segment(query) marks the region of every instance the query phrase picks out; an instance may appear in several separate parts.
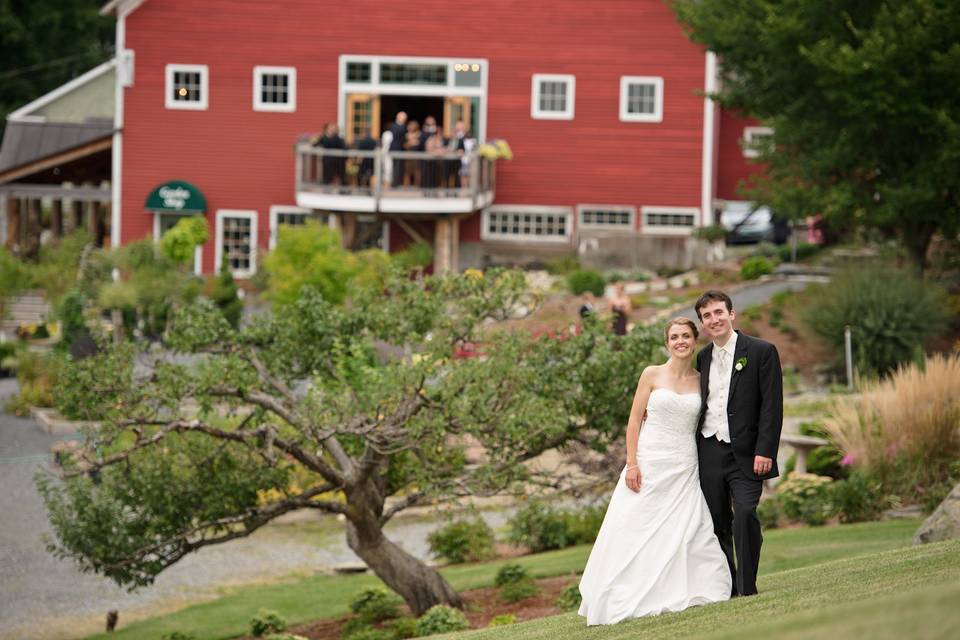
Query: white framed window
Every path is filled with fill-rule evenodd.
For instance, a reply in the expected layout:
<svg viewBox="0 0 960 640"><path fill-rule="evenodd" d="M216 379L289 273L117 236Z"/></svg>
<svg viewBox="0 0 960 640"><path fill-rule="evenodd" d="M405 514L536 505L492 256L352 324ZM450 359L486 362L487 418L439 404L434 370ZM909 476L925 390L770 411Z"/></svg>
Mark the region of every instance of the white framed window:
<svg viewBox="0 0 960 640"><path fill-rule="evenodd" d="M662 77L646 76L622 76L620 83L620 96L619 117L622 122L662 122L663 116L663 97L664 81Z"/></svg>
<svg viewBox="0 0 960 640"><path fill-rule="evenodd" d="M168 64L165 71L166 80L165 85L165 106L169 109L204 110L208 109L209 79L208 65Z"/></svg>
<svg viewBox="0 0 960 640"><path fill-rule="evenodd" d="M538 242L565 243L570 241L572 228L572 211L570 207L565 207L530 205L497 205L484 209L482 217L481 238L485 240L517 240Z"/></svg>
<svg viewBox="0 0 960 640"><path fill-rule="evenodd" d="M293 205L275 205L270 207L269 218L269 227L270 233L268 246L271 251L275 248L278 238L278 230L281 225L288 225L292 226L305 225L308 220L313 218L320 219L322 214L318 214L311 209L304 208Z"/></svg>
<svg viewBox="0 0 960 640"><path fill-rule="evenodd" d="M577 205L578 226L582 228L601 229L633 230L635 226L635 219L636 211L635 207L622 205Z"/></svg>
<svg viewBox="0 0 960 640"><path fill-rule="evenodd" d="M648 234L673 235L690 235L695 227L700 216L700 209L695 207L642 206L641 210L642 220L642 232Z"/></svg>
<svg viewBox="0 0 960 640"><path fill-rule="evenodd" d="M532 81L531 117L535 119L573 120L574 116L575 88L575 76L571 75L545 74L533 74Z"/></svg>
<svg viewBox="0 0 960 640"><path fill-rule="evenodd" d="M774 131L771 127L755 126L746 126L744 130L742 142L743 154L745 158L756 158L760 156L763 148L772 145Z"/></svg>
<svg viewBox="0 0 960 640"><path fill-rule="evenodd" d="M292 112L296 110L296 67L255 66L253 70L253 110L258 111Z"/></svg>
<svg viewBox="0 0 960 640"><path fill-rule="evenodd" d="M215 268L218 273L226 260L235 278L250 278L256 271L257 235L258 213L252 210L229 210L223 209L216 212L216 230Z"/></svg>

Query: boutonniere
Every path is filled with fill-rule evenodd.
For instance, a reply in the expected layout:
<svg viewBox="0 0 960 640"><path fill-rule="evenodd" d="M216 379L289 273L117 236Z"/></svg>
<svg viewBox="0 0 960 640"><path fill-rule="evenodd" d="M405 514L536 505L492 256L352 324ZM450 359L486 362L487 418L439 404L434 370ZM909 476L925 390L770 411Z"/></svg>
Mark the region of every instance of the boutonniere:
<svg viewBox="0 0 960 640"><path fill-rule="evenodd" d="M735 366L735 370L739 372L743 370L746 366L748 361L746 357L741 357L736 361Z"/></svg>

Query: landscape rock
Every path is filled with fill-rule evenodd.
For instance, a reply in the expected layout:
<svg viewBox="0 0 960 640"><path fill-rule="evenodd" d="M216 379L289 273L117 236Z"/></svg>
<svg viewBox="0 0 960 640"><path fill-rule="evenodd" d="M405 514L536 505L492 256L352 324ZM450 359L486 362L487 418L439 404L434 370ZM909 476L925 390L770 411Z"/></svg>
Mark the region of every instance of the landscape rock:
<svg viewBox="0 0 960 640"><path fill-rule="evenodd" d="M941 541L960 537L960 483L958 483L938 507L927 519L918 530L914 537L914 544L922 544Z"/></svg>

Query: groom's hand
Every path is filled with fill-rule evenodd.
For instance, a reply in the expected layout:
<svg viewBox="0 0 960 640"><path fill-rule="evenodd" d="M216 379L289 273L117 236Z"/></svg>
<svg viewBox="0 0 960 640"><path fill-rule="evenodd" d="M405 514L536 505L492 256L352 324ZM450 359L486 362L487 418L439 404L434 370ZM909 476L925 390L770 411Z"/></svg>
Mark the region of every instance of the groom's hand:
<svg viewBox="0 0 960 640"><path fill-rule="evenodd" d="M773 462L771 458L758 455L755 457L753 469L756 475L764 475L771 470Z"/></svg>

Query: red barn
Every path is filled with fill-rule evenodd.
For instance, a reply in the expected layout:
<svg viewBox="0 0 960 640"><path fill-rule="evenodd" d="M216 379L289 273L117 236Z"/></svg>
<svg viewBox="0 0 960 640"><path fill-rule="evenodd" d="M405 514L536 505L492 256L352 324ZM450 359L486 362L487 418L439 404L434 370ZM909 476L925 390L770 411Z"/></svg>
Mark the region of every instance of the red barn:
<svg viewBox="0 0 960 640"><path fill-rule="evenodd" d="M721 113L702 93L715 88L716 58L689 40L662 0L486 2L462 4L426 0L410 5L363 0L353 2L204 0L113 0L103 10L116 15L118 63L112 173L113 202L110 230L113 245L162 233L184 215L206 215L213 234L198 256L197 270L212 272L225 260L240 278L256 272L258 255L274 244L277 226L319 216L340 228L347 244L397 250L418 239L434 244L435 269L461 268L499 259L529 260L572 251L587 238L685 238L695 227L712 223L721 199L734 199L733 184L749 173L741 143L747 123ZM416 147L417 135L394 127L394 150L373 148L401 110L421 124L432 115L441 134ZM349 150L314 144L325 122L338 124ZM515 155L511 161L488 159L497 149L483 142L505 139ZM458 119L467 133L462 144L455 133Z"/></svg>

